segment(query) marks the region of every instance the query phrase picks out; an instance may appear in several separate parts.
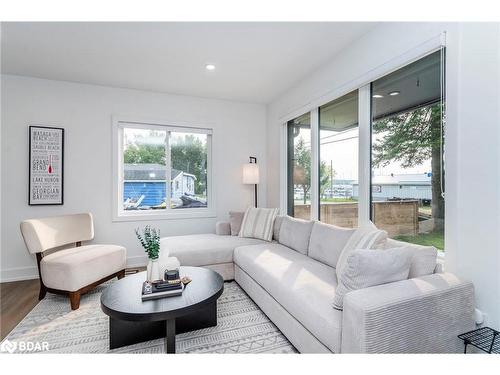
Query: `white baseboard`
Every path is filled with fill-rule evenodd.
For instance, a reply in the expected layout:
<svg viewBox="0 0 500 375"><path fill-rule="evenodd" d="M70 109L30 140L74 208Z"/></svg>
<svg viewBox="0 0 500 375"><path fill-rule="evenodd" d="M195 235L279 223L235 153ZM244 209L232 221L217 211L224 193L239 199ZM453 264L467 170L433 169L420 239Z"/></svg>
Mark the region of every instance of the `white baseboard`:
<svg viewBox="0 0 500 375"><path fill-rule="evenodd" d="M128 257L127 260L127 267L144 267L147 265L148 261L148 259L146 255L142 255L140 256L136 256Z"/></svg>
<svg viewBox="0 0 500 375"><path fill-rule="evenodd" d="M38 279L38 271L36 266L31 266L29 267L18 267L3 269L0 272L0 282L8 282L26 280L34 279Z"/></svg>
<svg viewBox="0 0 500 375"><path fill-rule="evenodd" d="M19 281L25 280L38 279L38 271L36 266L32 266L28 267L16 267L4 269L0 270L0 283L8 282ZM127 258L127 267L137 267L146 266L148 260L146 255L142 255L138 256L132 256Z"/></svg>

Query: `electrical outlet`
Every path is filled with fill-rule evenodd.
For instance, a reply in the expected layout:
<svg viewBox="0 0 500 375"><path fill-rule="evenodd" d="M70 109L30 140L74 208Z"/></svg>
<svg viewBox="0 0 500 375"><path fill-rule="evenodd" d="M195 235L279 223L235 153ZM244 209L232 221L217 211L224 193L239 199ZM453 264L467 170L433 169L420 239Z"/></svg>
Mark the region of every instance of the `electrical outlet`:
<svg viewBox="0 0 500 375"><path fill-rule="evenodd" d="M489 321L488 318L488 314L483 312L482 314L483 320L482 324L480 325L483 326L488 326Z"/></svg>
<svg viewBox="0 0 500 375"><path fill-rule="evenodd" d="M481 326L482 326L485 324L486 318L486 314L482 312L482 311L476 308L474 311L474 317L476 325Z"/></svg>

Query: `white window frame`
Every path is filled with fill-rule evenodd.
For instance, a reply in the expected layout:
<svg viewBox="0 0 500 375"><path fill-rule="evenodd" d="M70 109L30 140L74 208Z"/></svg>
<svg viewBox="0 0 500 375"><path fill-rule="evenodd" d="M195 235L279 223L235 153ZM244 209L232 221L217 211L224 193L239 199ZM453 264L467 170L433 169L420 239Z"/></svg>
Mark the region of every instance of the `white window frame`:
<svg viewBox="0 0 500 375"><path fill-rule="evenodd" d="M113 186L112 209L113 221L167 220L172 219L207 218L212 218L216 216L215 203L215 195L213 189L213 182L212 178L214 171L212 154L213 146L213 128L192 123L131 117L129 116L113 116L112 121L112 161L113 165L112 172ZM207 135L207 207L177 209L153 210L139 210L127 211L123 209L123 185L124 181L123 170L123 128L148 129L155 129L170 132L194 133ZM168 175L170 172L170 152L168 152L166 161L167 173L167 182L171 183ZM170 195L167 193L167 207L169 207ZM166 138L168 143L169 137Z"/></svg>

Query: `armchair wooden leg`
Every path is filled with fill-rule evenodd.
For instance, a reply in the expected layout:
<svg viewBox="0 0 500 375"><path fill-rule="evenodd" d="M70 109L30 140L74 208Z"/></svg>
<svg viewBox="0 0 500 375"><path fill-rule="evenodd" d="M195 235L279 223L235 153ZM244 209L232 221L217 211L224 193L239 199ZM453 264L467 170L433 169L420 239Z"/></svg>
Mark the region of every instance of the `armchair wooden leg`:
<svg viewBox="0 0 500 375"><path fill-rule="evenodd" d="M124 269L120 271L119 272L117 275L117 277L119 280L125 277L125 269Z"/></svg>
<svg viewBox="0 0 500 375"><path fill-rule="evenodd" d="M75 291L77 292L69 292L69 296L72 310L76 310L79 308L80 302L80 291Z"/></svg>
<svg viewBox="0 0 500 375"><path fill-rule="evenodd" d="M41 300L45 298L47 291L47 290L43 283L40 280L40 287L39 296L39 300Z"/></svg>

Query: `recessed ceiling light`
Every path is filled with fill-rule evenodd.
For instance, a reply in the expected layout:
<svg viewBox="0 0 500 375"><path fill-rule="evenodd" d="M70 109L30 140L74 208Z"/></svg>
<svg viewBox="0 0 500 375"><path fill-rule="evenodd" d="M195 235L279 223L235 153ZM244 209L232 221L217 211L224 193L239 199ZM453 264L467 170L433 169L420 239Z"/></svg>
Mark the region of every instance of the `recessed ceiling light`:
<svg viewBox="0 0 500 375"><path fill-rule="evenodd" d="M388 95L391 96L395 96L400 94L400 91L391 91L393 92L389 92Z"/></svg>
<svg viewBox="0 0 500 375"><path fill-rule="evenodd" d="M215 70L216 66L215 68L215 65L211 64L208 64L205 66L207 70L211 71Z"/></svg>
<svg viewBox="0 0 500 375"><path fill-rule="evenodd" d="M383 98L383 95L379 94L375 94L374 93L373 98Z"/></svg>

